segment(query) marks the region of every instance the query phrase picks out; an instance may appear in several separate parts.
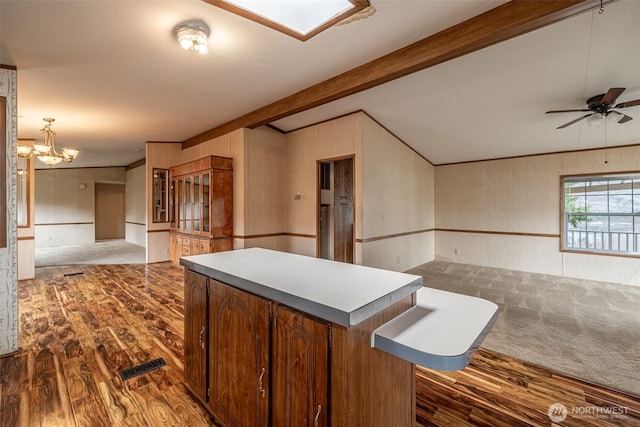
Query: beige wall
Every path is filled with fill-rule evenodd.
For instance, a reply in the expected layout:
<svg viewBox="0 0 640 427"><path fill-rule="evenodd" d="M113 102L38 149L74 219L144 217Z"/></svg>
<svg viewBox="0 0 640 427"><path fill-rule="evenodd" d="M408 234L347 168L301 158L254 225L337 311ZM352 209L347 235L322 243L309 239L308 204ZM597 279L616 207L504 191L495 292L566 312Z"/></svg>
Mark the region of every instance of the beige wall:
<svg viewBox="0 0 640 427"><path fill-rule="evenodd" d="M259 246L270 249L288 251L287 239L281 234L287 231L285 200L289 197L286 193L287 166L285 162L285 135L266 127L262 127L252 130L246 129L246 142L244 154L245 181L244 186L244 248ZM240 237L239 232L234 234Z"/></svg>
<svg viewBox="0 0 640 427"><path fill-rule="evenodd" d="M124 184L126 179L125 168L121 167L107 168L42 169L35 171L35 247L48 247L87 244L94 243L95 239L95 183L100 182Z"/></svg>
<svg viewBox="0 0 640 427"><path fill-rule="evenodd" d="M285 134L266 127L239 130L182 151L177 144L147 144L147 174L154 167L167 167L189 162L210 155L233 157L234 163L234 248L257 246L307 255L316 256L317 214L317 161L354 156L355 204L355 262L398 270L404 270L433 259L434 247L433 236L434 218L433 201L435 168L362 112L350 115ZM152 233L158 241L155 247L168 239L159 233ZM147 204L152 202L148 195Z"/></svg>
<svg viewBox="0 0 640 427"><path fill-rule="evenodd" d="M286 195L284 203L287 232L291 234L288 239L288 251L311 256L317 256L317 161L354 156L354 181L355 217L354 226L356 238L360 237L361 223L361 210L360 206L361 194L361 161L362 119L360 113L346 116L286 134ZM357 256L358 250L356 246L355 263L362 263ZM300 199L295 198L296 193L300 193Z"/></svg>
<svg viewBox="0 0 640 427"><path fill-rule="evenodd" d="M355 239L355 263L401 271L434 259L434 167L364 113L356 113L286 134L286 196L284 202L286 213L286 229L289 234L288 251L316 256L317 214L317 161L350 156L354 156ZM299 193L300 199L293 197Z"/></svg>
<svg viewBox="0 0 640 427"><path fill-rule="evenodd" d="M167 169L176 164L177 159L181 158L181 145L178 143L146 143L146 155L144 168L145 172L145 218L146 228L145 232L146 262L151 263L169 261L168 241L169 227L169 223L154 223L152 217L153 213L151 208L153 205L153 168Z"/></svg>
<svg viewBox="0 0 640 427"><path fill-rule="evenodd" d="M362 114L363 123L362 154L362 229L360 234L362 241L362 264L398 271L403 271L434 259L434 198L435 184L434 167L369 117Z"/></svg>
<svg viewBox="0 0 640 427"><path fill-rule="evenodd" d="M560 176L567 175L640 171L640 146L613 149L576 152L442 166L436 167L436 229L436 259L559 275L640 285L640 264L637 259L598 255L560 252ZM484 233L471 233L462 231L478 231Z"/></svg>
<svg viewBox="0 0 640 427"><path fill-rule="evenodd" d="M125 240L129 242L142 246L146 246L146 183L146 167L143 165L132 169L126 170L125 217Z"/></svg>

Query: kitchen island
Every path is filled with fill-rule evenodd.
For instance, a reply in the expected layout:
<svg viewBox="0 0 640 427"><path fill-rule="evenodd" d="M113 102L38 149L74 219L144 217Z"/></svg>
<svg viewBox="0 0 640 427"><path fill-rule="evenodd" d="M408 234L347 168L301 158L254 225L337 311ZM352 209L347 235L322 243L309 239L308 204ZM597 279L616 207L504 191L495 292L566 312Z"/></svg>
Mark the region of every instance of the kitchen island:
<svg viewBox="0 0 640 427"><path fill-rule="evenodd" d="M228 426L394 426L412 426L415 422L414 364L371 347L371 333L377 328L415 305L415 292L422 287L422 277L257 248L181 258L181 263L185 268L185 382L190 391L219 423Z"/></svg>
<svg viewBox="0 0 640 427"><path fill-rule="evenodd" d="M221 425L229 426L314 426L383 427L413 426L415 422L415 362L440 369L460 369L466 364L495 319L496 305L484 300L423 288L421 276L412 275L258 248L246 249L180 258L185 270L185 383L188 389Z"/></svg>

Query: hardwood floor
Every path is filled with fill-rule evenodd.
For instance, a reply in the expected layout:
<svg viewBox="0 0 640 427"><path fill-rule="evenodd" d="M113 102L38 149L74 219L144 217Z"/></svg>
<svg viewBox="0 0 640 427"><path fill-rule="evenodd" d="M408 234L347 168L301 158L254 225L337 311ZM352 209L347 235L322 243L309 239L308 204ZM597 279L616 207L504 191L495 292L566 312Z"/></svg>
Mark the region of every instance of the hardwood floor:
<svg viewBox="0 0 640 427"><path fill-rule="evenodd" d="M474 356L471 363L464 370L452 372L435 371L420 367L416 370L416 386L417 426L485 426L490 427L543 426L640 426L640 399L583 382L488 350L480 349ZM550 405L561 404L567 409L566 419L553 425L549 413Z"/></svg>
<svg viewBox="0 0 640 427"><path fill-rule="evenodd" d="M16 354L0 359L0 426L212 426L205 412L188 396L183 384L183 302L182 269L163 263L159 265L119 265L38 268L36 281L22 281L19 286L20 335L21 350ZM123 382L117 372L160 357L166 361L168 366ZM79 272L84 274L64 277Z"/></svg>
<svg viewBox="0 0 640 427"><path fill-rule="evenodd" d="M111 265L38 268L36 280L19 282L20 352L0 358L0 426L91 426L215 426L204 411L188 396L183 384L183 312L184 300L181 268L165 263L146 265ZM550 403L562 403L568 408L569 416L560 426L640 426L640 403L638 399L582 383L502 355L480 350L469 367L460 372L436 372L418 368L416 378L417 426L552 426L547 413ZM123 382L117 372L160 357L166 361L167 366ZM609 409L608 417L587 418L585 412L597 407ZM625 412L610 414L613 407ZM574 407L583 414L571 414Z"/></svg>

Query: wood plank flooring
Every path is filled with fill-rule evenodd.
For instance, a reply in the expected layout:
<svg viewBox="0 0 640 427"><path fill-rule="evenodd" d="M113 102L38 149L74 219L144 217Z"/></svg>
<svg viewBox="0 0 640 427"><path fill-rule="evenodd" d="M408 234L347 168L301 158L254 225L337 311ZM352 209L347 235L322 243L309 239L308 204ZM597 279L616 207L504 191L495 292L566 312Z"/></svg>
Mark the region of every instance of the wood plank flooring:
<svg viewBox="0 0 640 427"><path fill-rule="evenodd" d="M183 289L181 268L165 263L146 265L115 265L38 268L36 280L19 282L20 349L18 353L0 358L0 426L83 426L215 426L204 411L188 396L183 384ZM456 372L437 372L418 368L416 378L417 426L640 426L640 399L593 386L496 353L480 350L467 369ZM167 366L123 382L117 372L160 357L166 361ZM564 403L569 413L565 421L553 425L546 412L552 403ZM595 408L609 409L609 413L597 418L588 418L585 413ZM624 413L610 414L614 406ZM574 408L583 413L572 414Z"/></svg>
<svg viewBox="0 0 640 427"><path fill-rule="evenodd" d="M417 366L416 382L417 426L489 426L493 427L540 426L640 426L640 399L583 382L488 350L480 349L474 356L471 363L464 370L453 372L434 371ZM553 425L548 411L551 404L562 404L567 410L567 418Z"/></svg>
<svg viewBox="0 0 640 427"><path fill-rule="evenodd" d="M39 268L36 281L24 281L19 284L20 352L0 359L0 426L214 426L205 413L188 395L183 384L183 300L182 269L168 264L156 265L113 265ZM117 372L160 357L166 361L168 366L123 382ZM65 277L64 275L80 272L85 274Z"/></svg>

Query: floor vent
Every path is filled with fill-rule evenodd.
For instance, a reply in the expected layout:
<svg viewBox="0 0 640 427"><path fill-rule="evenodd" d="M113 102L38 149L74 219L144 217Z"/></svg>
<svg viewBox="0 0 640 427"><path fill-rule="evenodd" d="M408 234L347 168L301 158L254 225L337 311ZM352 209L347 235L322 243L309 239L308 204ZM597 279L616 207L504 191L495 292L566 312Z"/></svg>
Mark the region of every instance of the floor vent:
<svg viewBox="0 0 640 427"><path fill-rule="evenodd" d="M70 277L75 276L82 275L85 273L83 272L75 272L73 273L68 273L64 274L64 277Z"/></svg>
<svg viewBox="0 0 640 427"><path fill-rule="evenodd" d="M125 381L134 377L145 374L152 371L160 368L167 365L163 358L159 358L154 360L153 360L131 368L122 371L121 370L119 374L122 380Z"/></svg>

